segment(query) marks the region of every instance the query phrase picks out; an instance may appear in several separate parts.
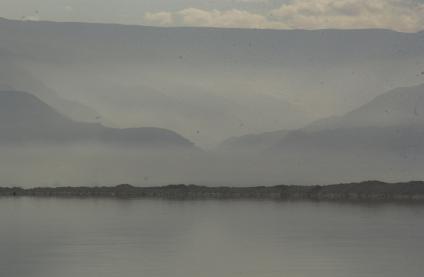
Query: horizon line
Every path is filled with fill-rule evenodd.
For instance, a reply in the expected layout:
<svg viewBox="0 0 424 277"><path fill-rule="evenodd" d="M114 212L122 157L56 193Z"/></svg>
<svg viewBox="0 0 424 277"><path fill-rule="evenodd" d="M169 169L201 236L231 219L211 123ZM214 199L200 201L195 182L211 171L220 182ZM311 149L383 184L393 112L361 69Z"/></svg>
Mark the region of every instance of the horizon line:
<svg viewBox="0 0 424 277"><path fill-rule="evenodd" d="M308 29L306 28L280 28L282 29L274 28L258 28L236 27L225 27L203 26L186 26L182 25L170 26L144 25L146 24L134 24L114 22L107 22L97 21L93 22L87 21L74 21L46 20L38 20L24 19L8 18L0 15L0 20L10 21L24 23L47 23L70 24L76 24L99 25L113 25L125 27L142 27L146 28L167 29L204 29L215 30L250 31L268 31L266 32L275 31L294 31L311 32L334 31L347 31L351 32L356 31L385 31L403 34L417 34L424 33L424 27L421 31L410 32L402 31L386 28L315 28Z"/></svg>

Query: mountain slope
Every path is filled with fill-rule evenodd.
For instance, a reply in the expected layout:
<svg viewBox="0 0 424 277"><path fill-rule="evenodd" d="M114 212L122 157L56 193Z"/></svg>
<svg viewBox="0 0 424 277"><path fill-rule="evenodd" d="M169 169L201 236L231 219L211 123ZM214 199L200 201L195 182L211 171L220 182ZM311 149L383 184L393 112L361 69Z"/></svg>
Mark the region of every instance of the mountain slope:
<svg viewBox="0 0 424 277"><path fill-rule="evenodd" d="M338 145L346 147L350 145L375 141L377 148L386 144L382 142L397 138L397 140L408 141L409 145L418 143L421 138L421 134L424 129L424 84L418 86L397 88L381 95L364 105L340 117L332 117L319 120L303 128L292 131L283 130L258 134L251 134L239 137L231 138L223 142L221 146L227 149L235 148L251 148L262 149L271 148L277 144L281 146L293 145L304 143L321 145L322 146L327 144L329 148L336 148Z"/></svg>
<svg viewBox="0 0 424 277"><path fill-rule="evenodd" d="M390 127L397 126L420 125L424 125L424 84L412 87L403 87L392 90L377 97L368 103L340 117L334 117L318 121L310 125L303 130L307 131L316 131L328 129L349 128L372 127Z"/></svg>
<svg viewBox="0 0 424 277"><path fill-rule="evenodd" d="M151 127L124 129L118 129L108 128L96 123L83 123L74 121L67 118L34 96L28 93L15 91L0 91L0 141L12 143L27 142L38 142L42 143L57 142L80 142L107 143L126 146L128 145L141 146L157 146L194 147L191 142L174 132L169 130Z"/></svg>
<svg viewBox="0 0 424 277"><path fill-rule="evenodd" d="M14 63L15 58L10 52L0 48L0 90L10 90L29 91L40 99L66 116L76 121L93 122L98 122L101 117L96 111L76 101L71 101L60 96L54 91L48 87L41 81L36 78L27 70L20 67Z"/></svg>
<svg viewBox="0 0 424 277"><path fill-rule="evenodd" d="M387 153L419 154L424 153L424 85L395 89L377 97L367 104L340 117L318 121L303 129L292 132L282 139L274 149L301 149L313 152L327 150L332 152L339 151L347 154L356 151L375 153L380 151Z"/></svg>

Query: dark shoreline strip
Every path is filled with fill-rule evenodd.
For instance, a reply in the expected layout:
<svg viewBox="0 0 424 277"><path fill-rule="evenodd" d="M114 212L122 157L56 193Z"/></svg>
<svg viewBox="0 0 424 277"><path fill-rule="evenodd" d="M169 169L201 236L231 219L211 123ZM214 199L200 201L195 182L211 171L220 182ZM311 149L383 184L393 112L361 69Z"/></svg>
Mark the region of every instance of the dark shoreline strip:
<svg viewBox="0 0 424 277"><path fill-rule="evenodd" d="M192 185L173 185L158 187L137 187L125 184L111 187L48 187L30 188L26 189L17 187L0 187L0 197L19 197L23 196L38 197L65 197L70 198L74 197L85 198L121 198L125 199L136 198L151 198L191 200L194 199L230 199L299 200L340 201L405 202L424 202L424 182L419 181L400 183L387 183L376 181L365 181L367 182L342 184L319 186L299 186L289 185L246 187L211 187Z"/></svg>

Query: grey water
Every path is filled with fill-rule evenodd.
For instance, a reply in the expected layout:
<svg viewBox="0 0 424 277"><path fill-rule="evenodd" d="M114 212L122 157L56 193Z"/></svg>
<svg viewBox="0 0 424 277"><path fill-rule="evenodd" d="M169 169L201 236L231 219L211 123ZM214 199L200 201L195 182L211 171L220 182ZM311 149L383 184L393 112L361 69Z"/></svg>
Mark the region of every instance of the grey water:
<svg viewBox="0 0 424 277"><path fill-rule="evenodd" d="M133 277L138 276L159 277L239 276L272 277L276 276L298 277L302 276L327 277L353 276L357 277L424 276L424 205L377 204L379 205L302 202L242 201L181 201L145 200L0 198L0 276L11 277L72 277L76 276L89 277Z"/></svg>

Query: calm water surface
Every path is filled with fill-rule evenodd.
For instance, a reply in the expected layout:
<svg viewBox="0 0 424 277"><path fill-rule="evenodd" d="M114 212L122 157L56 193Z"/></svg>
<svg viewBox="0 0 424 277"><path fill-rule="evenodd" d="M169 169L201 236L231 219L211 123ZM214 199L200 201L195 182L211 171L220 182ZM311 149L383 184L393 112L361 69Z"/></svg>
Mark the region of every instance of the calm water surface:
<svg viewBox="0 0 424 277"><path fill-rule="evenodd" d="M0 198L0 276L11 277L73 277L78 276L125 277L142 276L175 277L228 276L287 277L310 276L318 277L369 276L393 276L422 277L424 273L424 205L372 205L296 202L244 201L190 201L63 199Z"/></svg>

